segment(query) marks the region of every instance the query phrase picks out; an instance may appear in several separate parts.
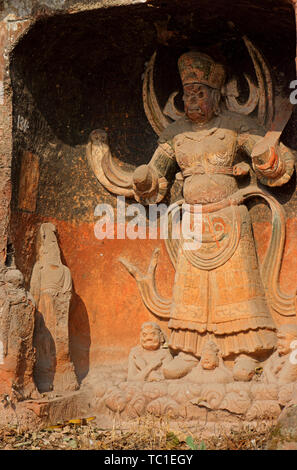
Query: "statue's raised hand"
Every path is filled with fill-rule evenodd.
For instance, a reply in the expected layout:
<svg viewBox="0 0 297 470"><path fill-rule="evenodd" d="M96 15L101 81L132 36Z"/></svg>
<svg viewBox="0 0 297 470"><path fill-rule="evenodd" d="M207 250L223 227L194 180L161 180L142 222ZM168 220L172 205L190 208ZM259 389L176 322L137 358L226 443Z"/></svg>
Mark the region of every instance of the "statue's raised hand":
<svg viewBox="0 0 297 470"><path fill-rule="evenodd" d="M157 175L155 174L154 170L147 165L141 165L134 171L133 176L133 188L136 194L140 196L144 196L151 193L156 189L158 181Z"/></svg>
<svg viewBox="0 0 297 470"><path fill-rule="evenodd" d="M135 170L134 173L128 172L114 162L108 142L108 137L106 131L97 129L91 132L87 146L86 153L89 165L99 182L107 189L114 194L121 195L128 197L133 197L139 202L146 204L158 203L165 195L167 188L167 181L165 177L160 177L155 169L149 165L142 165Z"/></svg>
<svg viewBox="0 0 297 470"><path fill-rule="evenodd" d="M136 169L133 174L133 183L137 192L141 193L145 193L150 190L152 183L152 172L148 165L142 165L137 168Z"/></svg>

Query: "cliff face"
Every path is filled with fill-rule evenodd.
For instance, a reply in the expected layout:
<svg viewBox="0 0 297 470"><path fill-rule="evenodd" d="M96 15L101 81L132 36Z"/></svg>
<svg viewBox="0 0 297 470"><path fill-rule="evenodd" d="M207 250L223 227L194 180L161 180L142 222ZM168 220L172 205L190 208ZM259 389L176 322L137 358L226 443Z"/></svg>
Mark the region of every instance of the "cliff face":
<svg viewBox="0 0 297 470"><path fill-rule="evenodd" d="M0 260L8 269L13 255L17 268L23 273L25 286L28 291L33 266L36 260L35 239L41 223L52 222L56 226L63 264L70 268L74 288L69 315L70 352L78 378L83 379L91 368L103 363L122 361L135 344L141 324L152 317L143 304L133 280L118 261L119 256L129 258L145 270L154 247L161 247L160 264L157 273L157 280L163 295L170 298L174 272L162 242L158 240L97 240L94 234L95 208L98 203L107 203L115 208L117 199L99 183L87 164L86 146L90 132L98 127L107 131L112 152L124 169L132 169L149 161L157 145L157 139L144 113L142 99L142 81L145 64L157 49L155 85L159 101L163 107L170 93L181 88L176 64L178 56L190 47L196 47L225 61L229 77L247 72L255 80L255 71L240 35L246 34L263 53L272 72L275 96L288 97L291 91L289 84L296 78L295 61L296 28L293 4L288 1L273 0L209 1L172 0L164 1L128 0L116 1L29 0L20 2L1 2L0 45ZM285 208L287 220L287 237L280 279L282 289L290 294L296 289L297 203L296 180L294 176L284 187L269 190ZM260 262L266 250L271 231L270 214L266 205L259 202L249 206ZM283 132L283 143L297 151L296 109ZM246 83L243 79L240 83L242 96L246 97ZM181 92L175 101L182 108Z"/></svg>

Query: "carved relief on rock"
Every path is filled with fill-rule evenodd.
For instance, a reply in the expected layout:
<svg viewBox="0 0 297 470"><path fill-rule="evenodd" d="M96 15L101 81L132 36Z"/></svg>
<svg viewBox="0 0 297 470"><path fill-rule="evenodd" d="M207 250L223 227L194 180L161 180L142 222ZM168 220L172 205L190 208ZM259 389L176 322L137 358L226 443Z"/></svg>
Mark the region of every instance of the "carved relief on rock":
<svg viewBox="0 0 297 470"><path fill-rule="evenodd" d="M233 373L233 377L235 381L244 382L248 382L252 380L255 375L256 371L256 367L260 364L256 360L246 355L241 355L236 358L234 362Z"/></svg>
<svg viewBox="0 0 297 470"><path fill-rule="evenodd" d="M220 410L226 410L233 414L240 415L245 415L249 408L251 404L251 399L249 395L246 391L242 390L238 392L230 392L226 394L226 395L220 404Z"/></svg>
<svg viewBox="0 0 297 470"><path fill-rule="evenodd" d="M157 381L164 380L164 377L162 369L168 363L172 361L172 357L168 349L169 348L164 348L165 338L164 334L157 323L151 322L142 324L140 336L140 344L132 349L129 356L128 365L128 381Z"/></svg>
<svg viewBox="0 0 297 470"><path fill-rule="evenodd" d="M297 324L287 324L279 327L277 334L277 343L276 350L268 360L263 369L263 378L266 383L274 383L280 385L288 384L297 381L297 364L296 355L293 354L293 349L296 349L297 345Z"/></svg>
<svg viewBox="0 0 297 470"><path fill-rule="evenodd" d="M243 39L255 68L258 84L245 74L249 89L249 100L244 104L237 98L236 80L226 81L226 67L206 54L195 51L186 52L177 61L183 88L184 113L174 108L174 95L170 97L163 114L154 92L153 81L155 54L151 59L145 73L143 91L145 113L159 137L157 149L148 165L142 165L130 174L116 167L112 159L106 133L100 130L92 131L87 148L88 162L100 183L113 193L133 197L143 204L159 203L174 180L174 173L184 193L177 205L187 204L191 213L197 204L202 205L202 246L198 249L186 250L184 238L176 239L172 236L172 214L169 210L169 236L165 242L168 253L176 271L172 299L165 299L156 291L155 276L158 253L154 252L146 275L124 258L120 260L136 279L144 304L157 317L167 319L171 333L168 344L175 357L164 372L167 379L186 376L197 363L207 342L211 340L219 347L223 358L233 359L241 353L262 360L270 355L276 343L276 319L296 316L296 295L285 295L280 289L278 281L285 239L285 216L281 205L267 192L252 184L240 189L239 179L250 172L263 184L270 187L283 186L291 177L294 170L294 158L292 152L279 140L292 111L289 101L285 100L276 106L270 72L262 53L245 36ZM272 234L264 260L259 266L249 213L245 203L253 197L263 198L268 204L272 213ZM257 111L257 117L248 116Z"/></svg>
<svg viewBox="0 0 297 470"><path fill-rule="evenodd" d="M35 359L35 354L33 346L34 319L35 311L35 303L33 298L30 293L26 291L23 285L24 280L21 272L14 268L7 268L0 265L0 329L1 351L1 360L0 365L1 377L0 394L8 395L12 401L18 401L33 397L38 395L37 391L33 378L33 370Z"/></svg>
<svg viewBox="0 0 297 470"><path fill-rule="evenodd" d="M159 357L160 349L164 336L159 326L151 322L143 323L142 332L146 333L141 337L140 342L143 349L133 348L129 357L129 374L126 381L106 388L102 401L104 407L126 419L130 419L143 415L148 412L157 416L165 416L177 420L223 420L227 422L246 422L262 420L276 421L283 407L296 403L297 380L295 376L296 364L289 362L292 357L292 343L296 337L297 325L287 325L279 328L277 349L268 360L260 362L245 355L238 356L233 367L225 365L217 345L210 340L203 349L200 361L194 365L188 374L181 378L178 369L175 379L172 375L175 368L171 369L171 378L166 378L166 369L175 364L169 352L165 355L164 365L162 366L163 355ZM148 365L156 365L157 375L150 376L152 369ZM134 369L137 359L141 358L141 367ZM156 353L156 357L141 354L148 351Z"/></svg>
<svg viewBox="0 0 297 470"><path fill-rule="evenodd" d="M36 363L34 373L36 382L40 391L45 392L50 390L61 391L70 391L79 388L73 365L69 355L69 335L68 331L69 313L69 308L72 295L72 281L70 271L66 266L62 264L59 246L57 240L55 226L51 223L43 223L40 227L37 238L37 259L32 272L30 291L35 298L37 310L34 338L36 353Z"/></svg>
<svg viewBox="0 0 297 470"><path fill-rule="evenodd" d="M254 182L259 182L268 187L284 186L290 179L294 170L294 153L281 142L282 133L291 115L292 109L289 100L274 96L273 78L262 54L247 37L242 37L253 64L257 82L244 73L249 92L246 102L239 95L236 79L228 80L225 66L221 62L196 50L182 54L177 62L183 89L184 112L176 109L174 99L177 93L171 94L165 108L161 110L154 89L154 68L156 53L150 60L145 71L143 89L144 108L149 121L159 138L156 150L149 163L136 168L132 175L114 165L106 133L98 129L91 133L87 147L88 163L100 183L112 193L134 198L144 205L159 203L168 195L171 205L168 211L168 237L164 242L175 271L172 299L163 298L157 291L155 278L159 249L154 250L147 272L143 273L127 259L119 259L135 279L145 306L158 318L167 320L170 333L168 344L172 358L163 362L158 357L162 355L158 341L152 355L142 344L133 349L130 354L128 380L137 380L144 383L142 393L150 380L158 380L146 395L145 409L157 414L170 408L174 417L196 416L194 410L203 409L203 416L235 416L239 420L275 419L294 394L294 387L289 387L290 383L296 383L296 366L286 361L289 342L296 338L294 327L286 327L291 336L284 338L281 327L277 333L277 325L287 322L290 317L296 323L296 292L289 295L282 292L279 281L286 231L285 213L278 201ZM272 214L272 228L267 250L260 265L247 203L253 197L266 202ZM200 247L188 249L186 236L174 237L174 211L178 210L191 219L197 205L201 208L202 230ZM176 193L167 191L173 185L180 186L181 194L177 201L169 198ZM253 184L241 178L249 174ZM181 209L185 202L187 209Z"/></svg>
<svg viewBox="0 0 297 470"><path fill-rule="evenodd" d="M170 398L166 397L163 397L156 399L149 403L147 407L147 411L152 414L159 417L163 417L178 418L179 414L179 408L180 408L177 402L176 402Z"/></svg>
<svg viewBox="0 0 297 470"><path fill-rule="evenodd" d="M281 412L281 408L277 401L271 400L254 401L253 403L247 412L246 418L248 422L249 421L266 419L271 420L279 416Z"/></svg>
<svg viewBox="0 0 297 470"><path fill-rule="evenodd" d="M219 353L219 349L214 342L210 341L203 347L201 358L199 364L193 368L191 372L185 377L190 382L196 382L201 384L218 383L229 383L233 381L233 376L231 371L225 366L223 361Z"/></svg>

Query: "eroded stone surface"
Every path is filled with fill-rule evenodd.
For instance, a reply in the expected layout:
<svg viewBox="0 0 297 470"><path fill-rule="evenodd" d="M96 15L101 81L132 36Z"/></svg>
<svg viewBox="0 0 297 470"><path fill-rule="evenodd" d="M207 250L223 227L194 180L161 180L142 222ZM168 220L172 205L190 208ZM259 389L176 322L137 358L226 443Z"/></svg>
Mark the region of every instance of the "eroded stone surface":
<svg viewBox="0 0 297 470"><path fill-rule="evenodd" d="M131 350L129 358L128 371L128 381L156 381L164 379L164 376L162 370L173 359L168 349L169 348L164 348L165 338L164 334L158 324L151 322L146 322L142 327L140 337L140 344Z"/></svg>
<svg viewBox="0 0 297 470"><path fill-rule="evenodd" d="M10 400L16 401L28 398L37 393L33 377L33 369L35 361L35 352L33 346L33 338L35 318L35 303L33 298L29 292L27 292L23 286L23 276L21 272L14 268L9 268L0 267L0 340L1 351L0 370L1 377L0 384L0 394L3 396L8 396Z"/></svg>
<svg viewBox="0 0 297 470"><path fill-rule="evenodd" d="M121 87L108 94L114 99L111 106L102 84L115 82L111 77L125 77L119 69L125 70L133 99L136 93L135 78L139 81L148 52L160 44L185 49L185 43L189 43L190 20L185 16L175 16L176 24L164 28L158 21L156 38L151 30L137 37L137 48L145 58L127 47L120 30L118 45L110 22L112 42L117 62L102 41L100 61L82 58L88 49L92 59L99 54L95 41L89 48L83 31L69 23L72 31L70 47L58 64L57 51L68 35L59 38L59 20L55 23L54 15L57 10L64 13L132 3L128 0L99 2L83 5L74 1L41 2L33 0L19 6L5 6L0 38L1 49L0 68L1 103L4 119L0 126L1 146L0 259L6 261L11 183L10 164L12 150L10 78L8 71L8 52L35 19L53 19L46 34L33 32L31 45L36 44L45 67L36 68L36 76L26 72L24 83L15 72L14 153L16 167L23 151L31 149L40 161L41 181L36 177L32 188L16 196L18 184L24 178L13 169L15 193L13 240L18 247L18 264L24 272L27 284L33 263L32 246L36 228L53 217L62 229L61 237L75 271L82 298L78 298L73 317L76 324L74 343L79 343L84 333L85 338L76 351L84 375L88 374L91 327L93 344L89 363L98 364L111 357L119 359L135 342L141 322L149 318L135 294L134 287L114 260L120 254L135 256L136 249L112 241L104 246L90 245L93 235L92 204L102 199L111 201L112 197L95 180L82 157L87 140L84 136L97 126L105 125L109 135L120 137L121 141L111 144L124 154L131 143L138 153L150 152L154 144L149 130L140 122L138 109L120 104ZM213 266L208 273L202 272L199 253L190 259L180 252L174 291L175 305L170 311L171 351L161 346L150 352L140 345L133 350L129 378L137 378L137 383L124 381L126 377L113 376L114 367L93 394L116 412L116 401L122 413L135 418L147 410L158 415L167 413L176 419L202 419L208 416L215 421L247 418L277 416L281 407L293 401L296 394L294 366L277 350L266 364L262 356L270 354L275 345L275 328L285 320L273 306L270 310L266 305L279 292L277 284L271 285L266 279L262 289L250 220L244 206L237 201L233 209L219 208L203 216L207 240L219 214L223 222L225 240L234 235L236 248L222 266ZM270 136L254 149L253 124L249 119L234 117L222 112L223 124L219 123L212 137L201 129L191 128L199 151L194 152L186 131L182 137L166 135L150 165L136 171L129 191L139 201L153 202L164 197L168 188L167 159L177 158L182 174L179 181L188 202L215 203L234 194L239 176L244 177L249 170L248 164L233 159L232 143L245 145L258 179L271 187L285 182L293 168L290 152ZM68 338L69 290L62 292L69 274L61 262L56 273L48 282L35 282L38 307L45 317L38 317L36 344L45 343L49 357L37 351L40 389L63 390L76 388L76 380L69 356ZM35 354L32 348L32 306L29 294L21 286L21 275L12 270L1 285L4 301L1 333L7 348L8 382L28 397L35 390L31 380ZM197 56L184 56L180 69L184 85L186 114L194 121L201 112L191 108L193 96L204 91L209 100L200 107L210 123L218 109L218 90L224 82L224 70L212 63L213 73L210 77L196 63ZM250 26L257 43L261 40L255 11L261 11L276 27L271 30L285 33L284 43L288 44L286 33L291 23L279 24L279 17L289 7L282 2L278 14L264 3L250 10L255 24ZM282 287L293 293L295 288L294 257L295 218L290 221L291 233L288 241L286 266L282 273ZM200 359L208 340L216 341L222 356L212 369L204 368ZM228 104L246 111L257 100L251 86L250 101L240 100L226 87L224 95ZM104 104L91 89L81 87L81 83L91 83L90 77L106 66L107 72L98 88L104 97ZM20 47L16 62L29 51L25 71L38 65L29 41ZM269 222L258 227L262 260L265 246L269 245ZM227 372L221 358L242 354L255 354L261 362L257 365L251 357L238 357ZM272 194L287 204L294 182ZM145 30L141 14L135 22L128 14L122 24L131 23L133 31ZM97 18L104 30L104 16L96 11L94 21L84 21L97 34ZM46 77L52 70L51 86L36 88L36 77ZM137 261L142 262L151 249L138 243ZM169 265L165 264L158 278L167 289ZM96 155L101 144L94 132L89 143ZM202 309L200 326L191 316L191 307ZM102 114L86 117L92 100ZM234 121L247 125L237 140ZM134 151L129 150L131 163L145 163ZM286 206L291 217L295 216L294 196ZM69 55L69 64L82 63L81 70L63 67ZM66 99L65 90L72 90L74 96L82 95L81 100ZM239 307L250 305L257 299L242 319ZM45 49L39 48L38 34L45 37ZM139 137L134 139L133 118L137 121ZM208 165L202 173L200 166L201 153ZM267 384L258 381L262 365ZM179 116L174 106L168 110L173 119ZM152 25L158 12L149 6L145 12L153 11ZM227 122L231 127L224 137L221 132ZM214 306L224 308L217 319ZM130 38L128 28L125 32L128 44L136 41ZM194 2L188 2L192 22ZM63 35L68 15L61 19ZM54 364L53 344L56 349L57 369ZM74 189L75 174L82 176ZM253 209L259 223L261 210ZM214 150L207 156L207 141ZM166 1L160 11L168 15ZM225 149L228 165L221 162ZM277 281L280 266L272 272ZM54 31L52 41L48 39L51 26ZM127 319L137 318L132 328ZM2 389L11 390L4 379ZM137 72L131 78L131 63ZM269 293L262 305L258 299ZM187 382L191 373L196 383ZM57 49L51 49L51 42L57 42ZM60 103L65 103L65 112L59 109ZM220 174L212 171L213 167L223 170ZM274 249L278 249L278 240L274 237ZM203 18L205 3L199 9ZM74 24L81 26L80 19L74 19ZM216 242L208 252L217 250ZM122 289L121 299L114 295ZM237 4L235 15L243 7ZM282 80L279 73L276 90ZM269 88L260 94L269 96ZM282 62L280 52L275 62ZM194 63L194 73L187 72ZM58 318L58 332L53 330ZM119 49L124 57L120 62ZM55 110L47 114L47 107ZM119 315L114 323L112 315ZM232 374L236 382L230 382Z"/></svg>
<svg viewBox="0 0 297 470"><path fill-rule="evenodd" d="M36 323L34 335L34 345L36 349L36 360L34 374L36 382L40 391L45 392L52 390L65 392L78 389L78 384L73 365L70 359L69 350L69 309L72 293L72 282L69 268L62 264L60 252L55 232L56 228L51 222L40 225L37 242L37 260L34 266L31 279L30 290L36 301Z"/></svg>
<svg viewBox="0 0 297 470"><path fill-rule="evenodd" d="M259 82L258 90L249 82L249 109L230 98L235 85L226 81L225 66L203 53L192 51L182 55L177 62L183 87L184 112L172 122L162 115L151 83L155 56L151 60L145 73L143 90L144 108L150 123L159 136L158 147L148 165L142 165L130 174L114 166L106 132L99 129L91 133L87 147L88 162L98 181L110 191L121 196L134 197L137 201L147 205L158 203L163 200L178 168L178 179L182 187L183 197L178 203L185 203L188 208L183 215L183 221L193 213L196 205L202 206L202 225L201 244L195 249L184 234L178 239L169 233L166 248L176 271L172 299L163 299L155 288L155 270L158 254L154 252L146 275L142 275L137 267L125 259L120 261L136 279L144 304L155 316L170 320L168 326L170 330L169 346L177 355L164 371L166 378L178 378L188 373L190 365L186 356L200 358L206 343L210 340L217 344L223 358L233 358L242 353L262 359L273 351L276 342L275 329L280 316L296 316L296 295L287 296L281 292L278 281L281 259L283 254L285 227L282 209L272 197L253 185L239 190L240 179L252 169L259 181L269 187L283 186L291 179L294 169L294 158L292 150L280 143L281 134L291 114L290 107L283 105L278 108L273 119L271 112L275 105L272 93ZM257 259L249 215L244 203L251 197L258 195L269 203L273 216L271 240L261 270ZM271 80L264 58L257 52L267 81ZM246 38L244 42L257 69L253 53L255 46ZM258 120L247 117L258 105ZM251 162L250 166L244 161L237 162L243 155ZM267 109L261 111L261 102L266 103ZM172 214L169 223L173 224Z"/></svg>
<svg viewBox="0 0 297 470"><path fill-rule="evenodd" d="M104 380L110 383L97 393L97 399L94 409L98 413L102 413L108 417L117 416L124 421L149 413L158 416L167 416L180 422L190 422L193 418L200 422L207 417L208 421L216 421L222 419L224 423L229 422L243 422L270 421L275 423L283 409L290 409L295 402L296 398L297 383L295 379L286 384L268 379L267 372L270 368L276 354L282 355L283 359L278 372L292 366L290 362L290 355L284 346L290 344L296 329L294 325L288 325L278 331L278 348L268 360L260 363L245 356L235 363L233 370L225 365L215 344L211 342L206 346L198 364L183 377L172 380L165 380L161 373L157 376L143 375L140 381L135 375L128 374L127 381L123 381L121 377L115 377L111 386L111 377ZM157 328L152 336L152 325L145 323L143 331L150 325L147 344L154 345L154 351L159 351L162 332ZM156 360L152 355L147 361L154 367ZM160 372L169 365L159 362ZM174 364L172 356L167 364ZM245 381L238 381L239 377L243 377ZM108 416L108 410L113 413Z"/></svg>

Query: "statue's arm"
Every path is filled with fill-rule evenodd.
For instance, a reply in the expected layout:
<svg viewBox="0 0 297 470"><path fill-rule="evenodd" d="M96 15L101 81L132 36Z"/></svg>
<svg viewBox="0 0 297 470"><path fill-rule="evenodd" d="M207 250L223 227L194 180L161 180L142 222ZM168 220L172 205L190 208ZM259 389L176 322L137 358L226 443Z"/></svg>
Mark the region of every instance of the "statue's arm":
<svg viewBox="0 0 297 470"><path fill-rule="evenodd" d="M132 357L129 358L128 371L128 381L145 381L152 369L150 365L146 365L143 369L139 370L136 366L135 361L136 360Z"/></svg>
<svg viewBox="0 0 297 470"><path fill-rule="evenodd" d="M40 268L40 263L37 261L34 266L33 269L31 277L30 286L29 290L33 297L37 306L38 306L40 295L40 285L41 281L40 272L41 266Z"/></svg>
<svg viewBox="0 0 297 470"><path fill-rule="evenodd" d="M70 294L72 291L72 279L70 269L66 266L63 265L64 271L64 278L62 292L65 293L69 292Z"/></svg>
<svg viewBox="0 0 297 470"><path fill-rule="evenodd" d="M162 365L163 359L158 353L153 357L147 365L139 356L137 358L137 353L138 353L137 349L132 349L129 356L128 367L128 380L135 381L143 381L147 380L149 375L153 370L158 370Z"/></svg>
<svg viewBox="0 0 297 470"><path fill-rule="evenodd" d="M130 353L129 359L128 362L128 380L137 380L137 376L139 371L137 369L134 360L133 354Z"/></svg>
<svg viewBox="0 0 297 470"><path fill-rule="evenodd" d="M292 175L294 170L294 156L291 150L280 141L281 132L273 131L269 131L264 135L262 128L256 128L244 134L239 137L240 143L243 148L250 157L252 161L252 165L257 177L261 183L271 187L280 186L288 182Z"/></svg>
<svg viewBox="0 0 297 470"><path fill-rule="evenodd" d="M162 367L166 367L171 361L172 363L173 357L170 352L169 349L164 351L164 357L162 363Z"/></svg>
<svg viewBox="0 0 297 470"><path fill-rule="evenodd" d="M261 183L271 187L283 185L289 181L294 171L294 157L289 148L282 143L277 142L261 153L257 152L257 148L255 145L255 149L252 153L252 159L253 167L257 176Z"/></svg>
<svg viewBox="0 0 297 470"><path fill-rule="evenodd" d="M130 351L128 362L128 381L144 381L150 370L141 357L140 357L139 353L139 349L140 348L136 347Z"/></svg>
<svg viewBox="0 0 297 470"><path fill-rule="evenodd" d="M139 202L146 204L151 204L161 202L167 191L168 183L175 171L176 166L174 150L168 142L161 142L148 165L142 165L135 170L134 173L125 171L114 163L109 146L106 132L98 129L91 133L87 147L86 152L89 165L99 182L112 193L129 197L133 197Z"/></svg>
<svg viewBox="0 0 297 470"><path fill-rule="evenodd" d="M148 165L142 165L136 169L133 175L133 187L136 200L144 204L159 203L164 197L168 189L168 185L172 180L177 169L177 165L173 148L168 142L160 143L159 144L151 160Z"/></svg>

